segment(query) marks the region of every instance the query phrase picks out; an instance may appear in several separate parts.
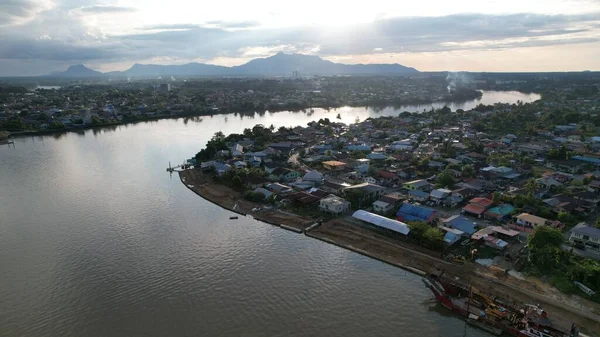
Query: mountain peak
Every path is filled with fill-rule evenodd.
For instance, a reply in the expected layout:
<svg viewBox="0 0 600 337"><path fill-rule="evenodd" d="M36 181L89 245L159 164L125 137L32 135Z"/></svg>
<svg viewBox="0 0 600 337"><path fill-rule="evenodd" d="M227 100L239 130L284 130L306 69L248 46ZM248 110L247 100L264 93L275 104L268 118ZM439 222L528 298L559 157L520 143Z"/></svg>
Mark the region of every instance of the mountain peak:
<svg viewBox="0 0 600 337"><path fill-rule="evenodd" d="M290 53L279 52L268 57L254 59L242 65L232 67L228 67L194 62L180 65L134 64L130 69L120 72L101 73L88 68L82 64L73 65L63 72L56 74L52 76L74 77L119 76L150 78L160 76L291 76L295 74L303 76L319 75L323 76L342 75L406 75L418 73L416 69L397 64L357 64L351 65L336 63L323 59L317 55L312 54Z"/></svg>

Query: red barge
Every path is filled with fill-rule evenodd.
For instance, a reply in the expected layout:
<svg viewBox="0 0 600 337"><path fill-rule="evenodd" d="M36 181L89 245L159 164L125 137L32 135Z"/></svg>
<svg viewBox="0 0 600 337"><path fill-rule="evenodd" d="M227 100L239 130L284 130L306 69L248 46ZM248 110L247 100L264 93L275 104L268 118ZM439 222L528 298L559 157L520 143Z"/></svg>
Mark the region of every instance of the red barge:
<svg viewBox="0 0 600 337"><path fill-rule="evenodd" d="M545 311L536 305L524 305L520 308L513 308L503 304L498 301L487 296L472 286L463 286L439 275L429 274L422 279L424 285L432 291L437 301L445 307L466 318L468 323L494 334L504 334L519 337L582 337L586 335L580 334L579 328L573 323L570 331L566 332L553 327Z"/></svg>

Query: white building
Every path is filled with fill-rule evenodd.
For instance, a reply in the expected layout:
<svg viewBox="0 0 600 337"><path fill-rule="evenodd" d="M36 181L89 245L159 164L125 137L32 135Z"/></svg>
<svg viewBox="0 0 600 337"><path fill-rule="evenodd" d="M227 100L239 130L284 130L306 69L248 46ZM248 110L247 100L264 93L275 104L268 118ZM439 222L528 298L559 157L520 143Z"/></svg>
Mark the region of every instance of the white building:
<svg viewBox="0 0 600 337"><path fill-rule="evenodd" d="M319 209L321 211L337 215L345 213L350 210L350 202L342 198L332 194L331 194L326 197L320 200Z"/></svg>

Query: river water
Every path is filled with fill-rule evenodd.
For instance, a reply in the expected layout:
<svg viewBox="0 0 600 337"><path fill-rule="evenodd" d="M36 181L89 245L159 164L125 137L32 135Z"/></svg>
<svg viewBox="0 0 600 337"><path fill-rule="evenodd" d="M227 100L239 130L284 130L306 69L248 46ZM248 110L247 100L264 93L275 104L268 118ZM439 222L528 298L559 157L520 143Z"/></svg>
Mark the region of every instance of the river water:
<svg viewBox="0 0 600 337"><path fill-rule="evenodd" d="M0 146L0 337L83 336L376 336L464 336L464 323L433 302L431 294L417 276L334 246L246 218L229 220L230 213L205 201L185 188L178 178L165 172L168 162L179 163L197 152L216 131L238 132L257 123L292 126L337 113L318 110L312 115L282 112L249 118L231 114L188 120L164 120L79 133L16 138L14 147ZM380 114L367 109L340 109L344 121ZM487 336L484 332L467 328L467 336Z"/></svg>

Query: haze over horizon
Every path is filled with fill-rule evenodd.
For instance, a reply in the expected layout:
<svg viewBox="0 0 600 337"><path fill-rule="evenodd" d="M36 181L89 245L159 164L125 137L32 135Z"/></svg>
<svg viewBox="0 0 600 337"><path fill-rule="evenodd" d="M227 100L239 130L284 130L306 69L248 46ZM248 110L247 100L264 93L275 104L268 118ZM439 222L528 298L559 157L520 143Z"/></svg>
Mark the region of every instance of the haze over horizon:
<svg viewBox="0 0 600 337"><path fill-rule="evenodd" d="M312 54L334 62L350 64L363 63L397 63L423 71L563 71L600 70L600 2L592 0L549 0L541 4L532 0L480 1L468 0L451 2L427 0L409 4L379 0L356 4L336 1L328 2L310 0L293 5L272 0L248 2L223 1L207 4L194 1L122 0L9 0L0 3L0 76L33 76L64 70L74 64L82 64L102 72L129 69L134 63L155 64L179 64L198 62L228 66L239 65L255 58L267 57L278 52Z"/></svg>

